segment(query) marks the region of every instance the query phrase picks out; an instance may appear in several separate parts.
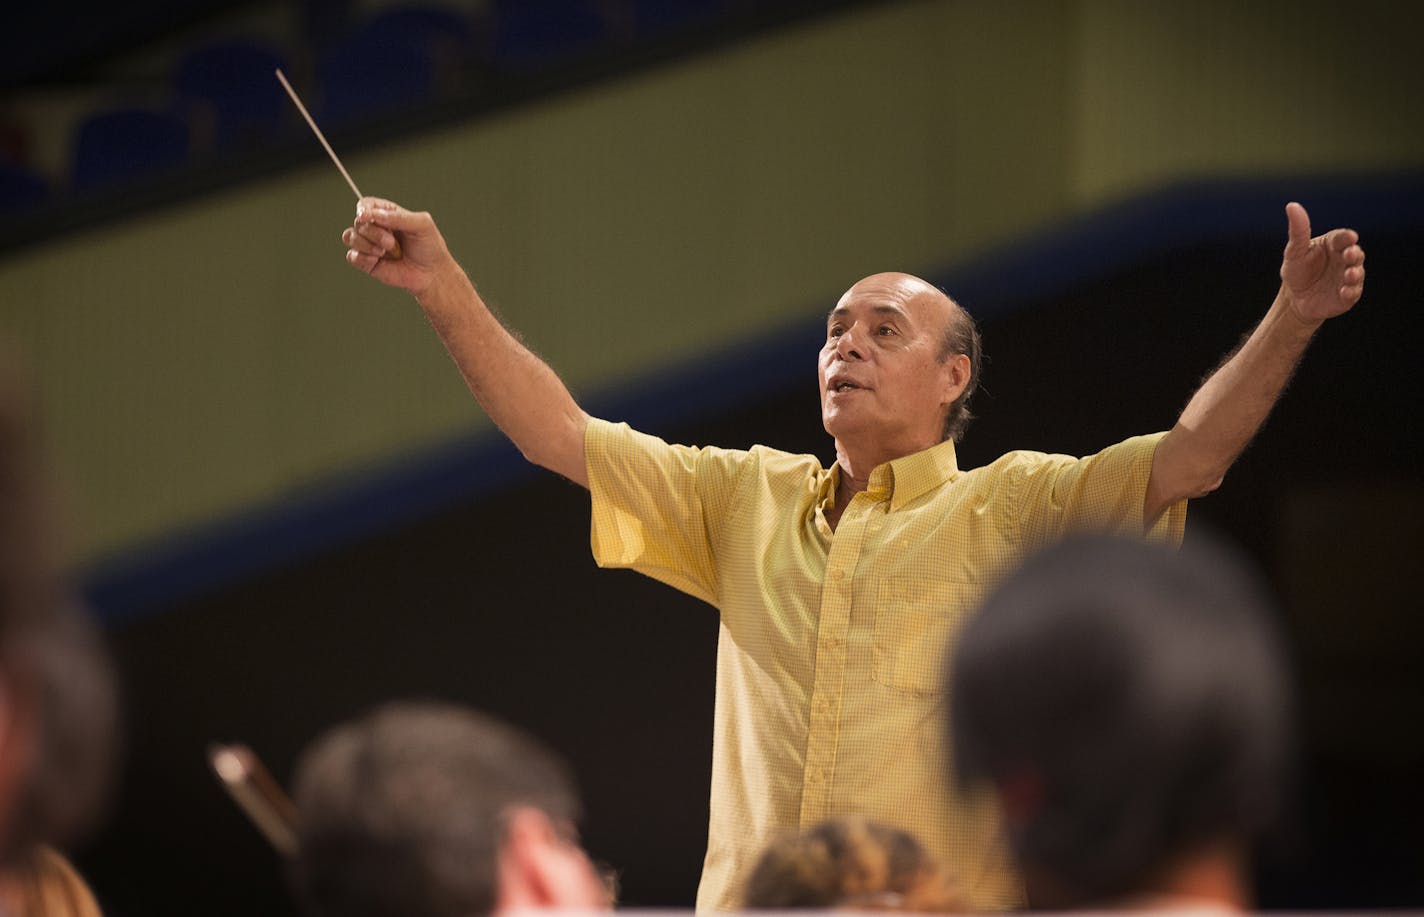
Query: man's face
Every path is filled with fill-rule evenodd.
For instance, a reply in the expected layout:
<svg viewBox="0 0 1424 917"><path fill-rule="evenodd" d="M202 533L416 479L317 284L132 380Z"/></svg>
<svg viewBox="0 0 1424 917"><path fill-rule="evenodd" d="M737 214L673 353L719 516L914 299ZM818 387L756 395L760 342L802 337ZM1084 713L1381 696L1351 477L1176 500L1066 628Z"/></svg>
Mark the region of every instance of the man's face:
<svg viewBox="0 0 1424 917"><path fill-rule="evenodd" d="M827 339L820 353L819 370L823 425L841 447L897 457L926 448L941 441L946 407L964 386L957 384L956 361L939 360L946 325L955 304L926 282L904 274L876 274L857 283L842 298L827 317Z"/></svg>

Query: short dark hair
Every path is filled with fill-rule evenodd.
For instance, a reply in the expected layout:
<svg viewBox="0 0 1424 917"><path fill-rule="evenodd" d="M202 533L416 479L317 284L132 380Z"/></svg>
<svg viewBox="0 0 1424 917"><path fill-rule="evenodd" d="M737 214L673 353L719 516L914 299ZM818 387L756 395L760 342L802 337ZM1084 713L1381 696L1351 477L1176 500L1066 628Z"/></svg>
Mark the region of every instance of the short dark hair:
<svg viewBox="0 0 1424 917"><path fill-rule="evenodd" d="M943 362L961 353L969 357L971 367L969 380L965 388L950 406L946 416L942 436L943 440L960 441L974 416L969 408L968 403L978 385L983 357L981 337L976 323L970 314L956 303L944 330L938 359Z"/></svg>
<svg viewBox="0 0 1424 917"><path fill-rule="evenodd" d="M325 917L472 917L491 913L497 901L499 851L505 836L505 816L516 805L540 809L555 823L573 822L578 816L577 797L565 766L544 746L518 730L482 714L447 703L392 703L325 734L303 753L297 772L294 797L299 813L299 851L294 864L295 881L308 909Z"/></svg>
<svg viewBox="0 0 1424 917"><path fill-rule="evenodd" d="M950 745L959 783L1030 788L1007 815L1009 838L1035 907L1066 910L1136 892L1176 859L1223 840L1251 842L1275 815L1282 799L1292 732L1289 679L1266 591L1245 561L1222 545L1198 540L1177 554L1162 546L1101 536L1077 536L1032 558L993 593L964 630L948 661Z"/></svg>

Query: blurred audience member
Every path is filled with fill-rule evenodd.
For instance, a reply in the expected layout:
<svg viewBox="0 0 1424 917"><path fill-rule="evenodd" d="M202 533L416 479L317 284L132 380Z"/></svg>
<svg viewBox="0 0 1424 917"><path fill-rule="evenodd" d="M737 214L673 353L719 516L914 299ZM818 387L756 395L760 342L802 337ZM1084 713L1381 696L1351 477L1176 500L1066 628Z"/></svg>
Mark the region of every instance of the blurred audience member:
<svg viewBox="0 0 1424 917"><path fill-rule="evenodd" d="M43 717L36 738L36 767L16 814L25 839L61 843L82 837L92 829L110 792L119 737L116 680L106 648L93 618L75 605L57 608L48 622L17 639L32 676Z"/></svg>
<svg viewBox="0 0 1424 917"><path fill-rule="evenodd" d="M1219 545L1197 543L1178 553L1134 541L1087 537L1068 541L1031 559L993 594L968 626L946 666L951 695L950 738L960 784L993 786L1003 806L1009 842L1023 870L1030 906L1037 909L1249 909L1249 847L1279 806L1290 741L1290 690L1266 591L1241 559Z"/></svg>
<svg viewBox="0 0 1424 917"><path fill-rule="evenodd" d="M296 880L307 907L320 917L470 917L519 910L563 908L596 909L610 906L609 894L575 837L574 825L580 806L565 766L533 738L482 714L447 704L390 704L324 735L302 755L295 783L295 800L300 819Z"/></svg>
<svg viewBox="0 0 1424 917"><path fill-rule="evenodd" d="M66 841L91 824L108 784L116 736L115 682L102 641L92 621L76 607L61 571L61 554L51 496L47 489L31 424L26 391L4 360L0 360L0 858L7 859L36 843Z"/></svg>
<svg viewBox="0 0 1424 917"><path fill-rule="evenodd" d="M742 901L746 909L801 908L827 908L952 913L967 909L952 879L916 838L904 831L855 815L825 821L812 828L773 840L752 869Z"/></svg>
<svg viewBox="0 0 1424 917"><path fill-rule="evenodd" d="M11 861L0 873L0 913L10 917L100 917L101 912L93 895L86 883L62 854L50 847L39 845L30 848Z"/></svg>

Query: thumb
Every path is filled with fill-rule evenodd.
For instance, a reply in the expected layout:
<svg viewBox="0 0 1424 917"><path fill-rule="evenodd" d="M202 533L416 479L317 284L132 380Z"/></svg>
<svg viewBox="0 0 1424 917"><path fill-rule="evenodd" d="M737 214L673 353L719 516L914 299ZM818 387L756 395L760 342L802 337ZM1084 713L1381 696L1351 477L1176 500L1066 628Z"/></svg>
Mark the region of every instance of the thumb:
<svg viewBox="0 0 1424 917"><path fill-rule="evenodd" d="M1288 221L1288 237L1287 254L1303 253L1309 246L1311 237L1309 217L1304 207L1295 201L1286 205L1286 213Z"/></svg>

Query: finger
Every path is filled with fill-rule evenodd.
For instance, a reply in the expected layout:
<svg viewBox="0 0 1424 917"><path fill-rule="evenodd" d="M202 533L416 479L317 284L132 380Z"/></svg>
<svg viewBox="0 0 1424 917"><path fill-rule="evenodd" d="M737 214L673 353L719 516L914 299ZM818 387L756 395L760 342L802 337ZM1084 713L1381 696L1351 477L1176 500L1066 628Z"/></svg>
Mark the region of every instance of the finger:
<svg viewBox="0 0 1424 917"><path fill-rule="evenodd" d="M358 207L358 224L376 224L398 232L424 231L433 228L433 219L429 213L409 211L392 202L376 198L363 198Z"/></svg>
<svg viewBox="0 0 1424 917"><path fill-rule="evenodd" d="M368 222L381 215L402 209L398 205L389 200L368 196L360 199L357 204L356 211L357 222Z"/></svg>
<svg viewBox="0 0 1424 917"><path fill-rule="evenodd" d="M1310 224L1308 215L1304 207L1296 202L1291 202L1286 207L1286 213L1288 221L1288 249L1303 249L1308 247L1310 242Z"/></svg>
<svg viewBox="0 0 1424 917"><path fill-rule="evenodd" d="M1342 251L1342 260L1348 265L1362 265L1365 259L1365 254L1363 249L1357 245L1353 245Z"/></svg>
<svg viewBox="0 0 1424 917"><path fill-rule="evenodd" d="M1357 232L1352 229L1337 229L1328 234L1329 246L1333 250L1342 252L1358 243L1359 237Z"/></svg>
<svg viewBox="0 0 1424 917"><path fill-rule="evenodd" d="M356 235L370 247L363 247L362 251L373 251L379 254L390 251L396 243L395 236L388 230L378 225L372 224L359 224L354 227Z"/></svg>
<svg viewBox="0 0 1424 917"><path fill-rule="evenodd" d="M348 250L346 254L346 259L348 263L365 273L370 274L380 262L379 256L364 254L355 250Z"/></svg>
<svg viewBox="0 0 1424 917"><path fill-rule="evenodd" d="M1340 296L1342 301L1351 305L1361 297L1365 278L1365 269L1361 266L1354 266L1346 269L1342 278L1344 282L1340 289Z"/></svg>
<svg viewBox="0 0 1424 917"><path fill-rule="evenodd" d="M363 255L372 255L378 257L383 251L378 244L352 228L347 228L342 235L342 240L351 252Z"/></svg>

